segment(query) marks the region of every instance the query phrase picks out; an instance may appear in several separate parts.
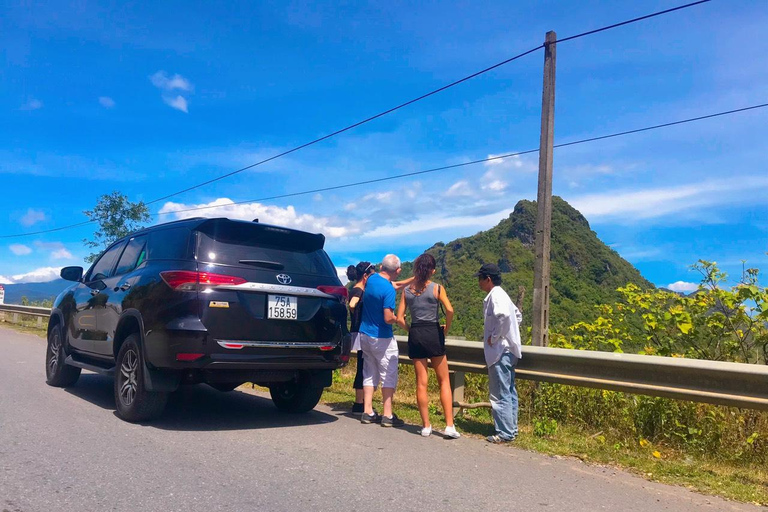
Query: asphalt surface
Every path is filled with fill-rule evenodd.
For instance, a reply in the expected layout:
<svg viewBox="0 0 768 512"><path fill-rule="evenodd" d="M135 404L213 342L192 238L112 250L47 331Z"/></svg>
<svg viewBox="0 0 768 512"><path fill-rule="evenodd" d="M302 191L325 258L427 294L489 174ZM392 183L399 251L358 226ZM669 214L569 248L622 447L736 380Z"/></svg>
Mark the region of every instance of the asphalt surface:
<svg viewBox="0 0 768 512"><path fill-rule="evenodd" d="M115 415L111 379L84 372L75 386L67 390L47 386L44 381L44 339L0 327L0 512L63 511L294 511L379 510L584 511L607 510L623 511L764 510L697 494L683 488L653 483L615 469L587 465L575 460L553 458L506 446L493 446L476 439L421 438L416 427L388 430L376 425L362 425L345 412L319 405L313 413L297 416L278 413L266 396L238 391L223 394L204 385L188 387L172 395L164 418L148 425L127 424Z"/></svg>

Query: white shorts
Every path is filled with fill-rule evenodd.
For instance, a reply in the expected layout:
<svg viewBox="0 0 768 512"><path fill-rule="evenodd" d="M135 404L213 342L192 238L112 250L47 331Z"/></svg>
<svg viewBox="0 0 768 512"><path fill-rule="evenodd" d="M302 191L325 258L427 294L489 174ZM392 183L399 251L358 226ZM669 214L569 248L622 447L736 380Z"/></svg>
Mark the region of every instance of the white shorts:
<svg viewBox="0 0 768 512"><path fill-rule="evenodd" d="M396 388L398 380L398 360L399 354L397 342L395 338L373 338L363 333L359 333L359 338L364 360L363 371L363 386L377 388L380 383L383 388Z"/></svg>

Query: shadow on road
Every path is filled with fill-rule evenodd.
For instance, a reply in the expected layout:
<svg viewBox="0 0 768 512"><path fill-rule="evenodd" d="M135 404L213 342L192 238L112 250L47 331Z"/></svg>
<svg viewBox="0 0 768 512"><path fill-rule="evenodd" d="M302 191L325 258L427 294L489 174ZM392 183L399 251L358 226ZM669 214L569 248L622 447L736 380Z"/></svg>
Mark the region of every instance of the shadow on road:
<svg viewBox="0 0 768 512"><path fill-rule="evenodd" d="M237 391L223 393L213 389L206 385L182 386L183 387L170 395L166 409L161 417L144 425L153 428L178 431L212 431L243 430L313 425L336 422L338 417L314 410L306 414L294 414L282 413L275 408L270 399L248 393ZM91 403L105 410L114 411L113 379L99 375L83 374L75 386L66 389L67 392Z"/></svg>

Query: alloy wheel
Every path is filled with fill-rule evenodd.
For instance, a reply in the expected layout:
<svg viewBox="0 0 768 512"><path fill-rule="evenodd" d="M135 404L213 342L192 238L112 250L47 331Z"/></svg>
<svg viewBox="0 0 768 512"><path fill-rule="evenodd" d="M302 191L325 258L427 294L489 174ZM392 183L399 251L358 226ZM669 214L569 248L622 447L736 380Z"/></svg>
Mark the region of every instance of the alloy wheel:
<svg viewBox="0 0 768 512"><path fill-rule="evenodd" d="M47 368L50 376L55 375L58 368L61 346L61 341L58 329L53 331L49 345Z"/></svg>
<svg viewBox="0 0 768 512"><path fill-rule="evenodd" d="M138 390L138 353L132 348L125 352L120 369L120 388L119 396L122 403L126 406L130 407L134 400Z"/></svg>

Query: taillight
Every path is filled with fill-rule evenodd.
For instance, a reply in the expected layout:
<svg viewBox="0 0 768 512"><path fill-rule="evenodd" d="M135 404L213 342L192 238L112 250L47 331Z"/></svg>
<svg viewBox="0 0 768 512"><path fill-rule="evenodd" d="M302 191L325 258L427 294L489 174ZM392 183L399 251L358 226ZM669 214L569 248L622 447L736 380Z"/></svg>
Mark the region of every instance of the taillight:
<svg viewBox="0 0 768 512"><path fill-rule="evenodd" d="M332 295L338 296L342 303L346 303L348 298L348 292L347 288L343 286L322 285L317 287L318 290L324 293Z"/></svg>
<svg viewBox="0 0 768 512"><path fill-rule="evenodd" d="M198 289L198 285L203 286L230 285L236 285L246 283L245 279L238 277L204 272L186 271L165 271L160 273L162 278L172 289L180 291L194 291Z"/></svg>

